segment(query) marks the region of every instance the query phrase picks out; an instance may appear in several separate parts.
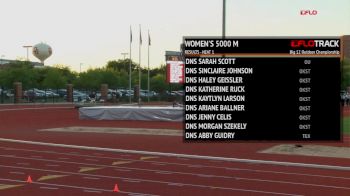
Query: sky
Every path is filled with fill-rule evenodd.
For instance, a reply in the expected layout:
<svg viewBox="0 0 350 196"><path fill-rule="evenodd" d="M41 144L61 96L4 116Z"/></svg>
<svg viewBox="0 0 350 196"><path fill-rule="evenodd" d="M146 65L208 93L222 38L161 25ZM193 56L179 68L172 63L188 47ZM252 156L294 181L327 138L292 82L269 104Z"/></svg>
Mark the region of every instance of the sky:
<svg viewBox="0 0 350 196"><path fill-rule="evenodd" d="M45 61L45 65L51 66L57 64L65 65L78 72L81 63L83 72L89 68L102 67L110 60L123 59L122 53L129 53L130 35L130 25L132 30L133 40L131 48L131 57L135 62L139 63L139 46L140 24L143 43L141 47L141 65L147 68L148 36L148 29L151 37L150 56L150 67L156 67L165 63L165 50L179 51L183 36L220 36L222 32L222 0L92 0L0 0L0 56L4 59L17 59L26 57L26 49L21 46L28 45L34 45L41 42L45 42L52 47L53 54ZM329 36L350 35L350 0L226 0L226 36ZM314 16L310 15L302 16L299 10L317 10L318 14ZM39 61L30 53L29 57L30 61Z"/></svg>

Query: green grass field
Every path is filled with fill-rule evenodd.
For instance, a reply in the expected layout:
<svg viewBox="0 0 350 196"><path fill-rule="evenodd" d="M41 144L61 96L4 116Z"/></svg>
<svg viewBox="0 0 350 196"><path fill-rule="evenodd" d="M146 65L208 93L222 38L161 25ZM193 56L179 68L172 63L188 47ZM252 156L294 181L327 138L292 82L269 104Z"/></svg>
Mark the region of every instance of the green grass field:
<svg viewBox="0 0 350 196"><path fill-rule="evenodd" d="M344 133L350 134L350 116L346 117L344 117L343 120L343 129Z"/></svg>

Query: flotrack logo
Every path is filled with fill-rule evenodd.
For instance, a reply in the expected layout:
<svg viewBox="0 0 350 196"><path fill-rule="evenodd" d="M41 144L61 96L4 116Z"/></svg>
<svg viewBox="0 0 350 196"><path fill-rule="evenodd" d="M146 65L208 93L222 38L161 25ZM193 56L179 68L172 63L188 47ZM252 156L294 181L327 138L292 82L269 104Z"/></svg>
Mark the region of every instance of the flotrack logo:
<svg viewBox="0 0 350 196"><path fill-rule="evenodd" d="M318 13L318 11L316 10L300 10L300 15L304 16L307 15L317 15Z"/></svg>
<svg viewBox="0 0 350 196"><path fill-rule="evenodd" d="M302 47L307 48L324 47L339 47L339 40L291 40L290 46L293 48Z"/></svg>

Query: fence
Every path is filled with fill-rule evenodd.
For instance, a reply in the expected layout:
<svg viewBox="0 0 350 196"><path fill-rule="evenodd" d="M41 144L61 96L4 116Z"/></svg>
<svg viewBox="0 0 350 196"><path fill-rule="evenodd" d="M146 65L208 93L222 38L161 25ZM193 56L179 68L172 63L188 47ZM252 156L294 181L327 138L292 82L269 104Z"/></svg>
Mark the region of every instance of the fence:
<svg viewBox="0 0 350 196"><path fill-rule="evenodd" d="M107 89L105 96L101 95L101 92L94 89L73 89L72 96L72 103L87 103L92 102L97 103L124 104L132 102L133 103L138 102L138 97L134 96L134 92L129 90L121 89ZM67 103L67 89L47 89L31 88L29 89L23 89L19 99L19 103ZM144 90L141 90L141 102L145 104L149 102L168 102L169 104L175 102L179 103L183 103L183 92L181 91L165 92L161 93L153 92L154 91L148 92ZM0 88L0 104L12 104L16 102L16 94L15 89Z"/></svg>

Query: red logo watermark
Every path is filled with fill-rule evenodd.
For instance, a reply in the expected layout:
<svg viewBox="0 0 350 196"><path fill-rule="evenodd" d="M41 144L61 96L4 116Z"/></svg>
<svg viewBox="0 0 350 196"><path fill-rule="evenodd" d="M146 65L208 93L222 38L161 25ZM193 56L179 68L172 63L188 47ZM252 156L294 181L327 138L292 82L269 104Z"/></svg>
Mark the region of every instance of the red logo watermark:
<svg viewBox="0 0 350 196"><path fill-rule="evenodd" d="M292 48L304 46L302 47L315 47L315 41L313 40L307 40L309 41L303 40L291 40L291 46Z"/></svg>
<svg viewBox="0 0 350 196"><path fill-rule="evenodd" d="M291 40L290 44L291 48L297 48L301 47L306 48L325 47L339 47L339 40L330 40L326 39L322 40L305 40L299 39L301 40Z"/></svg>
<svg viewBox="0 0 350 196"><path fill-rule="evenodd" d="M317 15L318 13L318 11L316 10L300 10L300 15L304 16L307 15Z"/></svg>

